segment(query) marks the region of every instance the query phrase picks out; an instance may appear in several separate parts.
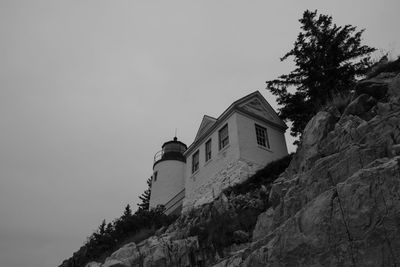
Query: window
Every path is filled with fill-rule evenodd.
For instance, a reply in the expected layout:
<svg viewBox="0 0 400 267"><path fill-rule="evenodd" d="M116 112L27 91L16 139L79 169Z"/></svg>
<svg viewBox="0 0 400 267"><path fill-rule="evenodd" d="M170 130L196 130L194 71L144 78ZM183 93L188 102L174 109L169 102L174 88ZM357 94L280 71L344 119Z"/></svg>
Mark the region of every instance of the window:
<svg viewBox="0 0 400 267"><path fill-rule="evenodd" d="M192 173L196 172L199 168L199 151L197 151L193 154L192 159Z"/></svg>
<svg viewBox="0 0 400 267"><path fill-rule="evenodd" d="M271 148L270 147L267 130L266 128L259 125L255 124L255 128L256 134L257 144L264 147L269 148Z"/></svg>
<svg viewBox="0 0 400 267"><path fill-rule="evenodd" d="M227 124L220 130L219 131L219 148L220 150L225 147L229 144L228 125Z"/></svg>
<svg viewBox="0 0 400 267"><path fill-rule="evenodd" d="M155 183L157 180L157 176L158 172L156 172L158 171L154 172L153 177Z"/></svg>
<svg viewBox="0 0 400 267"><path fill-rule="evenodd" d="M211 159L211 139L210 139L206 142L205 147L205 160L206 162Z"/></svg>

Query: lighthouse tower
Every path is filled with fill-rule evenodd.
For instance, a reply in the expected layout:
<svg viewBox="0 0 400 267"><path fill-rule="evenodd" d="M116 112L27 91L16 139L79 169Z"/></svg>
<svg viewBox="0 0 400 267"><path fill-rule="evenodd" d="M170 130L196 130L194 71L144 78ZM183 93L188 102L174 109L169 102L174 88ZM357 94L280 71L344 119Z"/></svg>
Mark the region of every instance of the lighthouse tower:
<svg viewBox="0 0 400 267"><path fill-rule="evenodd" d="M162 145L162 150L156 153L154 157L153 171L152 180L150 202L150 208L153 208L159 205L165 205L165 214L180 214L182 208L182 204L185 193L184 186L184 178L186 159L183 154L187 148L185 144L179 141L175 136L173 140L166 142Z"/></svg>

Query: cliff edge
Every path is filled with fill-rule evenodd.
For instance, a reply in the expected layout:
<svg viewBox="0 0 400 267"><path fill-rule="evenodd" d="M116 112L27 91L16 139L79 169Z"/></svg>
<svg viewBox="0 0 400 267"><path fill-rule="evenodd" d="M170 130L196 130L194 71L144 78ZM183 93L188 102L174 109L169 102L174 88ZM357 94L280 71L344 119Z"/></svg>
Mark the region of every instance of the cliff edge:
<svg viewBox="0 0 400 267"><path fill-rule="evenodd" d="M217 267L236 266L400 266L400 76L398 72L384 72L358 83L351 101L341 110L333 104L313 117L306 127L301 144L286 170L268 185L262 185L246 193L237 194L226 192L213 202L183 215L174 223L167 228L160 229L156 235L138 244L130 243L116 251L102 264L93 262L86 265L91 267L144 266L213 266Z"/></svg>

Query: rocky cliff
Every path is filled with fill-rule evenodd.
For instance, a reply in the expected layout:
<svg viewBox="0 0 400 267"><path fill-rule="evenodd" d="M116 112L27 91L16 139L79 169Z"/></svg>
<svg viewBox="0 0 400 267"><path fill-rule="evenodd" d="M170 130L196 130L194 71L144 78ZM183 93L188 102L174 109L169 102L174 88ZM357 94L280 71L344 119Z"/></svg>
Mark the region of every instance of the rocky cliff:
<svg viewBox="0 0 400 267"><path fill-rule="evenodd" d="M138 244L130 243L116 251L102 264L93 262L86 266L219 266L400 266L400 74L395 72L380 74L358 84L350 102L342 111L333 104L313 117L306 127L301 144L287 169L269 185L263 185L246 193L235 194L226 192L213 202L183 215L168 228L160 229L156 235Z"/></svg>

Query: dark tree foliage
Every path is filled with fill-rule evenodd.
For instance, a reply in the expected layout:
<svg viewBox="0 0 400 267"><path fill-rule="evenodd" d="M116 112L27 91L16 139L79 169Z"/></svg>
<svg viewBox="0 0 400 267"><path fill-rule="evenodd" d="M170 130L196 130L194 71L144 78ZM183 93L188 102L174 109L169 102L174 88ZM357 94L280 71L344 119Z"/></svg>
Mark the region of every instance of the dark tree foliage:
<svg viewBox="0 0 400 267"><path fill-rule="evenodd" d="M104 235L106 231L106 227L107 225L105 219L104 219L100 225L98 229L99 236L100 235Z"/></svg>
<svg viewBox="0 0 400 267"><path fill-rule="evenodd" d="M122 218L127 218L131 216L132 216L132 211L129 204L128 203L124 210L124 212L122 216Z"/></svg>
<svg viewBox="0 0 400 267"><path fill-rule="evenodd" d="M267 81L267 87L277 98L278 104L282 106L279 110L280 118L292 121L291 136L300 136L307 123L315 113L335 96L350 93L358 77L365 75L371 64L369 54L376 49L361 44L361 36L364 30L356 31L356 27L350 25L338 26L332 22L332 17L327 15L317 15L317 11L312 12L307 9L300 20L302 30L298 35L293 48L281 58L281 62L293 56L296 68L288 74L281 75L278 79ZM287 88L293 88L295 92L289 92Z"/></svg>
<svg viewBox="0 0 400 267"><path fill-rule="evenodd" d="M138 212L145 210L149 210L150 199L151 191L151 179L150 177L147 181L148 188L143 192L141 196L139 196L139 198L141 201L141 203L137 204L139 208L138 207Z"/></svg>

